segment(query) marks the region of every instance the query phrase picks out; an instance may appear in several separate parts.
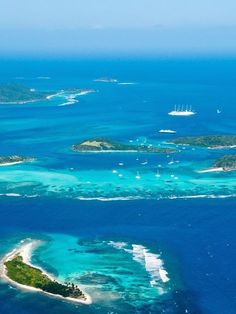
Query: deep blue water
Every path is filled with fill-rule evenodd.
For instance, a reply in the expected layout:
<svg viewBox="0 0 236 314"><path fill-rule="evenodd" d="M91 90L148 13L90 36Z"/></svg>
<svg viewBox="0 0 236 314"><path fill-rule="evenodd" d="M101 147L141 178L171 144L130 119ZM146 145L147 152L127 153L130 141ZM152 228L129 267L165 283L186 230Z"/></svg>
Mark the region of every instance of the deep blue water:
<svg viewBox="0 0 236 314"><path fill-rule="evenodd" d="M57 98L47 102L19 105L0 105L0 154L28 155L38 158L35 163L0 168L0 254L4 255L22 239L30 236L34 238L49 238L55 245L49 253L39 252L34 257L38 263L52 269L59 275L65 275L59 266L61 250L76 239L85 239L89 242L123 241L144 246L156 255L160 253L170 279L167 293L148 302L141 294L128 294L129 277L137 280L137 293L140 288L140 279L148 275L140 267L127 277L127 284L118 279L118 285L111 285L124 297L110 303L96 302L91 306L78 306L45 296L17 290L2 282L0 286L0 313L8 314L69 313L178 313L197 313L232 314L236 312L235 229L236 214L235 198L231 196L236 194L236 172L199 175L194 170L209 167L218 156L235 151L212 151L201 149L181 151L173 157L181 163L173 165L167 163L173 158L163 155L78 155L71 152L70 145L89 137L106 137L125 142L130 140L159 144L171 137L158 134L160 128L176 129L178 135L223 134L235 134L236 72L236 60L85 60L81 61L23 60L1 60L0 82L14 81L41 90L57 91L68 88L94 88L99 92L78 97L79 102L69 106L59 107L66 99ZM197 115L186 120L173 118L167 115L174 105L179 103L190 104L197 111ZM121 82L134 82L134 85L103 84L94 82L95 78L105 75L116 78ZM121 201L81 201L75 198L129 199L138 197L143 200ZM155 175L158 163L162 165L161 174L166 180L156 182ZM119 251L117 258L123 258L128 267L132 264L129 256ZM42 258L53 253L58 259L51 264ZM167 199L173 196L195 196L195 199ZM123 175L122 179L113 175L112 169L117 169ZM175 182L165 183L172 174L179 178ZM105 259L112 252L99 247ZM134 179L138 170L142 179L138 182ZM151 297L154 290L147 288L146 295ZM113 267L110 274L114 277L118 271ZM219 116L215 111L219 108L223 111ZM36 79L47 75L50 79ZM97 249L97 243L88 244ZM18 197L8 197L17 192ZM148 161L148 165L142 166L143 161ZM125 166L118 168L121 161ZM76 270L75 260L72 269ZM86 270L86 262L82 269Z"/></svg>
<svg viewBox="0 0 236 314"><path fill-rule="evenodd" d="M137 242L156 244L166 249L171 256L173 269L178 270L178 276L182 282L183 288L182 295L177 295L179 309L170 313L184 313L184 309L188 308L190 313L234 313L236 304L235 293L235 282L236 274L234 265L235 249L235 200L195 200L155 201L109 202L81 202L69 200L35 199L22 200L5 198L1 200L1 232L3 239L9 238L23 234L40 233L63 233L78 236L91 237L130 238ZM21 299L18 292L7 289L5 285L1 285L1 313L41 313L45 311L46 306L55 306L57 313L73 313L77 311L74 306L65 304L43 297L26 295ZM88 309L82 309L86 313L90 313ZM31 297L38 302L32 303ZM100 313L106 313L103 309ZM50 313L55 313L52 309Z"/></svg>

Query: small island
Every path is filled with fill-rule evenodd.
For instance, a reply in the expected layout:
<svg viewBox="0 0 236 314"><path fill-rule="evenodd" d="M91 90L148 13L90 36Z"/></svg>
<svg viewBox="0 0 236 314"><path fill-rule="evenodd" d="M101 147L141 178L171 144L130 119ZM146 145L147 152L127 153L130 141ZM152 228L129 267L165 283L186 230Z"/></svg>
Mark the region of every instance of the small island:
<svg viewBox="0 0 236 314"><path fill-rule="evenodd" d="M176 152L176 149L164 147L154 147L150 145L131 145L113 142L113 141L105 139L99 139L94 138L96 139L89 139L81 142L72 146L72 149L77 152L108 152L131 152L152 153L172 153Z"/></svg>
<svg viewBox="0 0 236 314"><path fill-rule="evenodd" d="M3 260L3 264L2 277L11 282L22 288L34 291L40 291L53 296L68 299L66 300L87 304L91 304L91 299L87 294L83 293L79 287L73 283L69 283L63 284L54 279L53 277L45 272L41 269L30 264L30 256L33 249L40 245L40 241L31 241L27 243L20 246L20 248L14 250L6 256Z"/></svg>
<svg viewBox="0 0 236 314"><path fill-rule="evenodd" d="M216 160L214 164L214 167L219 168L219 167L224 168L222 169L226 171L229 170L236 170L236 155L226 155Z"/></svg>
<svg viewBox="0 0 236 314"><path fill-rule="evenodd" d="M30 157L20 156L15 155L13 156L0 156L0 166L9 166L17 164L26 162L30 162L34 161L34 158Z"/></svg>
<svg viewBox="0 0 236 314"><path fill-rule="evenodd" d="M168 142L171 143L178 145L187 145L203 147L211 149L216 149L235 148L236 146L236 135L210 135L206 136L200 136L180 137L172 140Z"/></svg>
<svg viewBox="0 0 236 314"><path fill-rule="evenodd" d="M23 85L19 84L6 84L4 85L0 85L0 104L21 104L43 100L44 100L52 93L36 91L35 89L27 87Z"/></svg>
<svg viewBox="0 0 236 314"><path fill-rule="evenodd" d="M218 159L214 162L213 167L212 167L208 169L198 171L199 173L216 172L228 171L232 171L236 170L236 155L226 155Z"/></svg>

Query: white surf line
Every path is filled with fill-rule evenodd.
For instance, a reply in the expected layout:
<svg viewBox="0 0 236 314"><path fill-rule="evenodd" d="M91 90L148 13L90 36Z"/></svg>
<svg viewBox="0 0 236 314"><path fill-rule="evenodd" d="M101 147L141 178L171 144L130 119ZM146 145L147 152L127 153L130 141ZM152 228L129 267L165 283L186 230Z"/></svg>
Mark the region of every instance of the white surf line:
<svg viewBox="0 0 236 314"><path fill-rule="evenodd" d="M134 261L144 266L144 267L150 278L150 285L158 289L159 293L165 293L163 286L160 285L161 281L164 285L165 284L170 280L168 276L168 273L164 267L164 263L159 254L157 254L150 252L150 250L142 245L136 244L132 244L132 249L127 248L128 244L125 242L120 242L110 241L107 243L116 249L123 250L128 253L133 255L133 259Z"/></svg>

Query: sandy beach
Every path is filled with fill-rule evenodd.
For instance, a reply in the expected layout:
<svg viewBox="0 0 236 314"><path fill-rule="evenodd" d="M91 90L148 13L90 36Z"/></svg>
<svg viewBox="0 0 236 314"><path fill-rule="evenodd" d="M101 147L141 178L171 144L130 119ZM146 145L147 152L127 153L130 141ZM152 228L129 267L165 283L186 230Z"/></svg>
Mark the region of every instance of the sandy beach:
<svg viewBox="0 0 236 314"><path fill-rule="evenodd" d="M221 172L226 171L221 167L217 168L210 168L203 170L199 170L195 172L199 173L204 173L217 172Z"/></svg>
<svg viewBox="0 0 236 314"><path fill-rule="evenodd" d="M0 164L0 167L5 166L10 166L23 163L26 161L16 161L18 162L14 162L4 163Z"/></svg>
<svg viewBox="0 0 236 314"><path fill-rule="evenodd" d="M220 146L210 147L206 147L209 149L231 149L236 148L236 145L231 145L227 146Z"/></svg>
<svg viewBox="0 0 236 314"><path fill-rule="evenodd" d="M31 260L32 253L38 246L42 245L42 241L38 240L35 240L27 239L22 241L21 240L21 245L18 247L14 249L9 253L5 255L3 259L1 260L0 271L0 277L1 277L6 281L24 290L43 293L52 297L63 299L72 302L80 303L88 305L92 303L92 300L90 296L80 289L83 293L85 295L86 299L79 299L67 297L63 297L63 296L50 293L37 288L20 284L14 281L7 276L7 272L6 268L4 264L8 261L12 260L16 255L20 255L22 258L24 263L29 265L42 271L42 273L49 277L52 281L56 280L57 281L58 280L51 275L47 273L41 268L37 266L32 265Z"/></svg>
<svg viewBox="0 0 236 314"><path fill-rule="evenodd" d="M222 167L218 167L214 168L210 168L203 170L195 171L198 173L204 173L219 172L224 172L235 171L236 169L226 169Z"/></svg>

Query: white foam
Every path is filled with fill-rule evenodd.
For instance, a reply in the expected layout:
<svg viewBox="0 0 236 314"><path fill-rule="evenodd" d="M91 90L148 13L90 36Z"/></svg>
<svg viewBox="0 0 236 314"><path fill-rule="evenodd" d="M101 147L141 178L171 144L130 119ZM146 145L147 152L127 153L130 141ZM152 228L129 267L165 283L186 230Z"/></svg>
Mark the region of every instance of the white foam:
<svg viewBox="0 0 236 314"><path fill-rule="evenodd" d="M109 245L117 249L125 249L123 248L127 247L127 243L125 242L121 242L109 241L108 244Z"/></svg>
<svg viewBox="0 0 236 314"><path fill-rule="evenodd" d="M1 194L0 195L1 196L14 197L19 197L23 195L16 193L3 193Z"/></svg>
<svg viewBox="0 0 236 314"><path fill-rule="evenodd" d="M124 242L121 242L109 241L108 244L117 249L122 250L130 254L132 254L133 258L134 261L144 266L146 271L148 274L150 278L150 285L153 287L157 288L158 292L162 295L165 291L162 285L166 283L170 280L168 276L168 273L164 267L164 262L161 260L160 255L152 253L149 249L142 245L136 244L132 244L132 249L128 249L128 243Z"/></svg>
<svg viewBox="0 0 236 314"><path fill-rule="evenodd" d="M38 194L32 195L26 195L25 193L25 195L17 193L2 193L1 192L0 197L2 196L3 197L18 197L31 198L35 198L40 196Z"/></svg>
<svg viewBox="0 0 236 314"><path fill-rule="evenodd" d="M137 196L117 197L85 197L81 196L74 198L76 199L84 201L96 201L94 200L101 201L108 201L106 202L113 201L128 201L141 200L150 199L159 200L168 199L172 200L179 199L191 199L206 198L213 199L236 198L236 194L222 195L210 195L204 194L202 195L184 195L180 196L176 195L165 196L155 197Z"/></svg>
<svg viewBox="0 0 236 314"><path fill-rule="evenodd" d="M126 201L139 200L143 199L142 197L134 196L129 196L125 197L110 197L112 198L106 197L108 198L104 197L76 197L76 199L84 201L96 201L94 200L101 201L105 201L103 202L108 201L108 202L111 201Z"/></svg>
<svg viewBox="0 0 236 314"><path fill-rule="evenodd" d="M236 194L222 195L216 195L212 194L206 195L208 194L204 194L200 195L196 195L176 196L173 195L166 198L173 200L171 199L190 199L205 198L216 199L221 198L219 199L224 198L232 198L236 197Z"/></svg>
<svg viewBox="0 0 236 314"><path fill-rule="evenodd" d="M158 254L151 253L147 248L141 245L132 244L133 252L132 250L133 255L133 259L143 265L144 265L146 270L150 276L151 280L150 279L150 284L153 286L157 286L160 280L164 283L169 282L168 273L164 268L164 264L163 262Z"/></svg>
<svg viewBox="0 0 236 314"><path fill-rule="evenodd" d="M78 102L78 100L72 100L67 102L57 105L59 106L57 107L66 106L72 105Z"/></svg>

